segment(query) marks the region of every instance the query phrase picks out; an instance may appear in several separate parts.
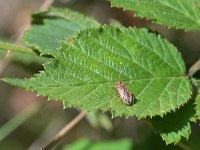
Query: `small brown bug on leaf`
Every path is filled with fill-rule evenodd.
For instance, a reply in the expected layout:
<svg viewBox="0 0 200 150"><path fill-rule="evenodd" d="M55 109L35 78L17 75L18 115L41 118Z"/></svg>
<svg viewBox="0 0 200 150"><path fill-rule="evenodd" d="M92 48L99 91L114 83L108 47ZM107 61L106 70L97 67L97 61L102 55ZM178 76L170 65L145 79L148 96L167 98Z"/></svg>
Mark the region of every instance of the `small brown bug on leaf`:
<svg viewBox="0 0 200 150"><path fill-rule="evenodd" d="M67 40L67 43L70 45L74 44L73 43L72 38L69 36Z"/></svg>
<svg viewBox="0 0 200 150"><path fill-rule="evenodd" d="M118 91L118 93L121 99L121 101L127 105L129 105L129 106L133 104L134 100L134 97L132 93L128 91L127 86L120 81L117 81L116 83L116 87Z"/></svg>

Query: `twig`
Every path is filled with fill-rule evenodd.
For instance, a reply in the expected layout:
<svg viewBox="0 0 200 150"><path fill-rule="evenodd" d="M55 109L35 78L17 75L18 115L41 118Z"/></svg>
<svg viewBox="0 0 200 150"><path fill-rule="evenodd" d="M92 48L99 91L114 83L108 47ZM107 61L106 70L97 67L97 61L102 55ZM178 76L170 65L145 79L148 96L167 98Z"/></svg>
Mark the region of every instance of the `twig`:
<svg viewBox="0 0 200 150"><path fill-rule="evenodd" d="M0 75L4 69L8 64L12 55L12 50L8 50L7 54L6 55L2 60L1 62L0 60ZM27 24L24 24L20 30L19 35L18 35L16 40L15 43L19 43L25 31L30 28L30 23L25 23ZM39 10L45 10L55 1L53 0L45 0L41 6L40 6Z"/></svg>
<svg viewBox="0 0 200 150"><path fill-rule="evenodd" d="M44 10L48 9L49 6L50 8L51 4L55 1L53 0L45 0L44 2L39 9L40 10Z"/></svg>
<svg viewBox="0 0 200 150"><path fill-rule="evenodd" d="M71 129L86 116L86 112L82 112L77 116L69 123L62 129L58 132L58 133L47 145L42 147L41 150L49 150L53 148L59 141L63 139L63 137L67 134L70 129Z"/></svg>
<svg viewBox="0 0 200 150"><path fill-rule="evenodd" d="M190 77L194 75L199 69L200 71L200 58L196 63L191 66L188 72L188 75L186 76Z"/></svg>

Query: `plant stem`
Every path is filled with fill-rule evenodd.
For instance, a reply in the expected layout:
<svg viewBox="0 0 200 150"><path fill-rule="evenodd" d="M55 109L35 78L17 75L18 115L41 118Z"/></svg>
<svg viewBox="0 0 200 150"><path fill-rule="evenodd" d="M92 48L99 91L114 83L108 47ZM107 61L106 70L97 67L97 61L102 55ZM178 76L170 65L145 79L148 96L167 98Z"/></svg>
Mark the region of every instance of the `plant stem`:
<svg viewBox="0 0 200 150"><path fill-rule="evenodd" d="M186 76L190 77L194 75L199 69L200 71L200 58L198 61L191 66L188 72L188 75Z"/></svg>
<svg viewBox="0 0 200 150"><path fill-rule="evenodd" d="M78 115L70 122L62 129L58 132L56 136L45 146L42 147L41 150L49 150L53 148L59 141L63 139L63 138L68 132L69 131L78 123L86 116L86 112L82 112Z"/></svg>

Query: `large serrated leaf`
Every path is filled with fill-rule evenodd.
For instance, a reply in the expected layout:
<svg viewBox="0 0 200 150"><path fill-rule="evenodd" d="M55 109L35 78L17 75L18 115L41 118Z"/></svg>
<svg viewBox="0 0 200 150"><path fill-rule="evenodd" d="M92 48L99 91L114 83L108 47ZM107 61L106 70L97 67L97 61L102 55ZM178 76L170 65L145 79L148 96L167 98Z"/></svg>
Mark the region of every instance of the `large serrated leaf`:
<svg viewBox="0 0 200 150"><path fill-rule="evenodd" d="M59 47L60 41L63 40L68 37L74 33L79 31L88 27L94 27L100 25L93 19L85 16L80 13L76 12L72 10L68 9L51 8L47 11L38 12L33 15L34 19L33 22L37 22L40 18L42 20L43 24L33 24L32 28L26 32L24 37L24 41L26 45L38 50L43 54L51 54L56 51Z"/></svg>
<svg viewBox="0 0 200 150"><path fill-rule="evenodd" d="M191 128L190 121L195 122L195 117L194 106L191 102L185 105L175 112L170 113L165 116L163 117L165 118L160 117L156 117L152 119L153 127L154 125L155 130L160 133L162 138L166 143L166 144L170 144L172 143L177 144L182 138L183 137L187 139L188 139L191 132Z"/></svg>
<svg viewBox="0 0 200 150"><path fill-rule="evenodd" d="M124 28L119 28L108 26L104 26L99 28L85 30L73 36L68 44L66 42L62 42L61 49L54 54L55 59L49 63L45 64L45 71L28 80L14 79L3 79L12 84L27 88L30 90L36 91L42 95L47 95L51 99L63 100L65 107L75 106L80 107L88 111L93 111L99 109L104 111L111 110L114 116L119 116L124 115L129 116L136 115L139 119L148 116L162 115L181 106L189 100L191 93L191 86L188 79L184 76L185 70L184 62L175 47L160 37L152 33L148 33L147 29L140 29L132 28L128 29ZM134 104L131 107L121 103L119 98L116 93L115 84L116 81L122 81L127 85L129 90L134 94L136 99Z"/></svg>
<svg viewBox="0 0 200 150"><path fill-rule="evenodd" d="M189 30L200 30L200 12L199 7L200 1L198 0L125 0L127 1L121 0L111 0L111 3L113 7L121 7L125 10L130 10L135 12L135 15L148 18L149 19L151 19L157 23L170 26L177 28Z"/></svg>

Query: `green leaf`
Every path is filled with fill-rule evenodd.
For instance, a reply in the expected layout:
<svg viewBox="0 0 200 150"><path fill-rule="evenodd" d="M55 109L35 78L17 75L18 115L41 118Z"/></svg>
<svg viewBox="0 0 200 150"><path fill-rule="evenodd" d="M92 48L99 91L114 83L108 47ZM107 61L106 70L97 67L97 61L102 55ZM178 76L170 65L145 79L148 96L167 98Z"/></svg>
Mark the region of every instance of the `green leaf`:
<svg viewBox="0 0 200 150"><path fill-rule="evenodd" d="M120 149L127 150L132 150L132 145L133 145L131 140L127 139L113 141L99 142L95 142L90 140L84 139L77 141L70 145L63 148L65 149L62 150L122 150Z"/></svg>
<svg viewBox="0 0 200 150"><path fill-rule="evenodd" d="M34 103L32 104L22 111L12 118L7 122L3 125L1 125L0 130L0 142L1 142L10 134L26 121L28 119L36 113L37 113L40 107L40 105L36 103Z"/></svg>
<svg viewBox="0 0 200 150"><path fill-rule="evenodd" d="M156 131L161 134L162 139L167 143L165 144L170 144L172 143L177 144L181 139L183 137L188 139L190 134L191 134L191 127L190 122L194 122L196 121L195 117L194 106L190 101L189 103L185 105L179 109L176 112L172 112L163 117L165 118L160 117L156 117L152 119L152 123Z"/></svg>
<svg viewBox="0 0 200 150"><path fill-rule="evenodd" d="M198 94L195 101L196 105L196 115L199 120L200 118L200 94Z"/></svg>
<svg viewBox="0 0 200 150"><path fill-rule="evenodd" d="M36 53L32 51L32 49L25 47L14 44L2 42L0 42L0 57L4 57L6 55L7 51L8 50L12 50L11 60L14 61L22 62L22 63L26 64L35 63L39 63L41 64L47 62L48 58L38 56Z"/></svg>
<svg viewBox="0 0 200 150"><path fill-rule="evenodd" d="M113 7L121 7L125 10L127 10L134 11L136 16L144 17L152 20L157 23L164 25L170 26L181 29L192 30L200 30L200 17L199 0L125 0L127 1L121 0L112 0L111 3Z"/></svg>
<svg viewBox="0 0 200 150"><path fill-rule="evenodd" d="M197 95L195 99L195 103L196 107L195 106L196 111L196 115L197 119L199 119L200 121L200 80L198 79L192 78L191 80L193 85L194 85L197 91Z"/></svg>
<svg viewBox="0 0 200 150"><path fill-rule="evenodd" d="M58 8L52 7L47 10L49 11L35 11L32 16L33 20L32 21L33 24L38 24L38 20L40 22L44 19L63 19L67 21L75 24L81 26L80 28L86 28L90 27L99 26L99 23L94 19L90 17L86 16L81 13L74 11L68 8L62 9L63 8Z"/></svg>
<svg viewBox="0 0 200 150"><path fill-rule="evenodd" d="M31 29L26 32L24 37L24 41L26 45L33 48L38 50L43 54L51 54L56 51L59 47L60 43L60 41L65 39L74 33L79 31L88 27L96 27L99 25L94 19L87 17L84 16L80 13L67 9L52 8L47 11L43 12L38 12L33 15L34 18L33 22L37 22L34 20L41 19L42 17L43 24L39 24L33 25Z"/></svg>
<svg viewBox="0 0 200 150"><path fill-rule="evenodd" d="M109 26L104 26L96 29L87 29L73 36L70 43L63 42L59 51L54 54L55 59L45 65L45 71L28 80L16 79L4 79L5 81L18 86L28 88L26 89L36 91L41 95L47 95L49 99L63 100L65 108L73 106L80 107L88 111L93 111L99 109L106 111L111 110L114 117L124 115L129 116L136 115L139 119L148 116L163 115L172 110L174 110L188 101L191 96L191 86L189 80L184 76L185 72L184 62L174 46L155 34L149 32L145 29L140 29L132 28L128 29ZM136 100L131 107L121 103L120 99L117 95L115 87L116 81L122 81L127 85L129 90L134 94Z"/></svg>

